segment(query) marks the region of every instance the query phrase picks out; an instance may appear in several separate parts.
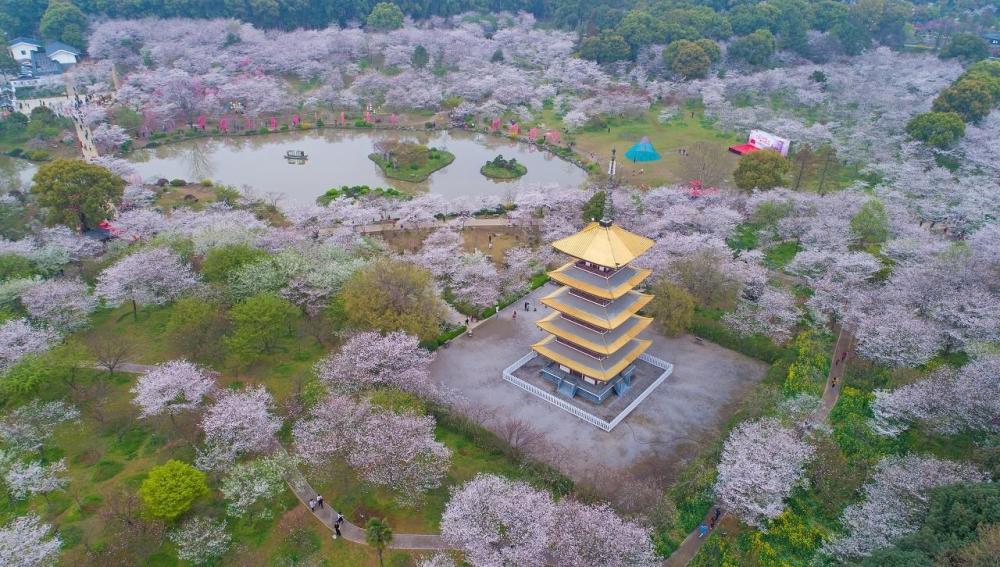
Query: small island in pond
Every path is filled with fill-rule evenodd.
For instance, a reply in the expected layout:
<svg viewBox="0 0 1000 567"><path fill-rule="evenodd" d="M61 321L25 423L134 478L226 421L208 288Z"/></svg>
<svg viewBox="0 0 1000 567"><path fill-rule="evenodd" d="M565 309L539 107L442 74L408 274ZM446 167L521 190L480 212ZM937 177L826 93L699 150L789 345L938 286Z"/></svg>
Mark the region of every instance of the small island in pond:
<svg viewBox="0 0 1000 567"><path fill-rule="evenodd" d="M445 167L453 162L456 157L451 153L443 150L414 143L395 141L381 141L375 144L375 153L370 154L369 158L377 164L388 178L414 182L423 182L434 172Z"/></svg>
<svg viewBox="0 0 1000 567"><path fill-rule="evenodd" d="M515 179L527 174L527 168L516 160L516 158L506 159L501 154L481 167L480 171L483 176L495 179Z"/></svg>

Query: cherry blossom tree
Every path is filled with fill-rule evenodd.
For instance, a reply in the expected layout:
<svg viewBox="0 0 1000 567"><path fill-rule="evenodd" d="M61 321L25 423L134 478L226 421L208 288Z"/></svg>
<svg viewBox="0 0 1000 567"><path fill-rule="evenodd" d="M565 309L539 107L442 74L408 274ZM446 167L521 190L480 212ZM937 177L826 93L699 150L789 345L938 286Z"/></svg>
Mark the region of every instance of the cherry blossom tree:
<svg viewBox="0 0 1000 567"><path fill-rule="evenodd" d="M442 535L447 543L463 551L468 561L475 565L517 565L527 567L540 567L546 563L549 537L555 525L556 506L549 494L535 489L525 483L487 474L481 474L454 490L442 516L441 527Z"/></svg>
<svg viewBox="0 0 1000 567"><path fill-rule="evenodd" d="M962 482L980 482L988 480L988 476L971 465L913 454L904 456L890 456L883 459L876 467L871 479L863 488L864 502L846 507L840 522L848 529L846 535L828 542L822 550L843 560L870 555L875 550L890 546L894 540L918 529L929 504L931 490L937 487Z"/></svg>
<svg viewBox="0 0 1000 567"><path fill-rule="evenodd" d="M12 497L19 500L34 494L43 494L64 488L68 481L57 476L66 471L66 466L63 458L47 466L40 461L33 461L28 463L16 462L9 469L4 476L4 481Z"/></svg>
<svg viewBox="0 0 1000 567"><path fill-rule="evenodd" d="M552 548L551 555L554 565L561 567L587 567L597 565L612 567L652 567L662 563L655 554L648 530L633 522L625 520L607 505L588 505L565 499L556 506L550 539ZM601 530L593 530L594 526L602 526Z"/></svg>
<svg viewBox="0 0 1000 567"><path fill-rule="evenodd" d="M343 454L352 446L353 440L351 432L356 430L370 415L371 407L367 401L357 401L346 395L332 394L311 408L308 415L293 426L293 442L297 454L310 465L319 466L326 464L335 456Z"/></svg>
<svg viewBox="0 0 1000 567"><path fill-rule="evenodd" d="M442 553L438 553L431 557L422 559L417 563L417 567L456 567L455 561L448 555Z"/></svg>
<svg viewBox="0 0 1000 567"><path fill-rule="evenodd" d="M281 453L262 457L246 463L238 463L228 470L221 483L221 491L227 502L227 513L232 516L239 517L249 514L256 504L272 500L286 489L285 478L291 467L297 466L296 460ZM257 517L269 517L270 510L265 508Z"/></svg>
<svg viewBox="0 0 1000 567"><path fill-rule="evenodd" d="M317 375L324 381L338 389L349 391L389 386L424 395L432 390L429 374L429 366L434 356L419 345L419 340L414 336L398 331L383 335L376 332L357 333L345 341L339 352L319 362L316 367Z"/></svg>
<svg viewBox="0 0 1000 567"><path fill-rule="evenodd" d="M499 299L501 280L499 274L491 259L481 252L470 253L459 256L459 263L452 277L450 287L456 299L481 308L495 304Z"/></svg>
<svg viewBox="0 0 1000 567"><path fill-rule="evenodd" d="M795 300L791 293L768 285L762 294L754 301L744 300L739 303L735 312L727 314L723 317L723 321L739 333L744 335L761 334L768 336L779 344L787 342L791 337L793 328L800 316Z"/></svg>
<svg viewBox="0 0 1000 567"><path fill-rule="evenodd" d="M231 538L226 529L226 522L203 517L197 517L185 521L180 527L169 534L169 538L177 547L177 556L182 560L198 565L209 563L225 554L231 544Z"/></svg>
<svg viewBox="0 0 1000 567"><path fill-rule="evenodd" d="M63 424L76 421L81 413L74 407L62 401L43 402L39 400L34 400L17 408L12 411L0 421L0 437L9 445L19 451L33 451L40 450L45 442L54 432L57 427Z"/></svg>
<svg viewBox="0 0 1000 567"><path fill-rule="evenodd" d="M794 431L781 425L775 418L765 418L760 420L743 422L734 429L725 443L718 468L718 475L715 485L715 493L724 507L732 511L742 520L751 526L764 527L768 521L780 515L784 508L784 501L802 477L805 464L814 454L814 448L800 439Z"/></svg>
<svg viewBox="0 0 1000 567"><path fill-rule="evenodd" d="M130 141L131 137L123 127L116 125L111 125L107 123L103 123L92 130L92 135L93 141L99 150L106 152L112 152L120 148L124 144Z"/></svg>
<svg viewBox="0 0 1000 567"><path fill-rule="evenodd" d="M120 238L130 241L138 241L147 240L160 233L169 230L170 222L161 214L152 210L136 208L123 212L113 221L112 225L118 232Z"/></svg>
<svg viewBox="0 0 1000 567"><path fill-rule="evenodd" d="M442 228L434 231L425 238L418 253L412 256L412 261L428 269L436 278L449 279L454 275L457 269L457 260L462 252L462 237L456 230L449 228Z"/></svg>
<svg viewBox="0 0 1000 567"><path fill-rule="evenodd" d="M226 467L240 455L269 451L274 448L277 442L275 435L281 426L281 419L271 414L274 406L273 399L262 385L241 391L226 391L219 395L216 402L206 410L201 422L201 427L205 434L206 451L200 454L197 463L200 468L209 470Z"/></svg>
<svg viewBox="0 0 1000 567"><path fill-rule="evenodd" d="M181 359L164 363L142 374L131 391L134 395L133 403L140 408L140 416L146 418L167 414L173 419L176 414L193 410L201 406L205 398L213 394L216 389L215 374L188 361Z"/></svg>
<svg viewBox="0 0 1000 567"><path fill-rule="evenodd" d="M953 434L968 430L994 432L1000 431L1000 423L996 420L1000 413L1000 398L996 394L1000 389L1000 358L993 356L985 356L971 362L959 369L943 368L937 371L929 378L905 385L893 390L876 390L872 408L874 415L871 426L882 435L897 436L914 422L924 423L933 430L945 434Z"/></svg>
<svg viewBox="0 0 1000 567"><path fill-rule="evenodd" d="M104 270L98 277L95 293L110 304L116 306L126 302L132 302L133 316L137 318L137 305L159 305L173 300L197 284L197 278L189 266L181 262L180 258L165 248L153 248L127 256Z"/></svg>
<svg viewBox="0 0 1000 567"><path fill-rule="evenodd" d="M32 326L27 319L9 319L0 326L0 371L8 369L25 355L39 353L47 350L58 338L56 332L47 328Z"/></svg>
<svg viewBox="0 0 1000 567"><path fill-rule="evenodd" d="M876 362L892 366L900 366L913 367L927 362L938 352L943 345L942 333L940 328L920 317L914 312L904 306L885 301L864 309L856 308L855 315L848 318L856 322L854 334L858 342L857 351L863 356Z"/></svg>
<svg viewBox="0 0 1000 567"><path fill-rule="evenodd" d="M435 421L433 417L387 412L377 412L371 415L356 428L353 446L347 457L348 462L361 478L374 485L389 488L398 494L397 499L404 504L416 504L426 491L439 487L450 465L450 450L434 438Z"/></svg>
<svg viewBox="0 0 1000 567"><path fill-rule="evenodd" d="M50 535L52 525L42 523L40 518L32 513L25 516L17 517L0 529L0 564L15 567L42 567L56 563L62 543L58 536Z"/></svg>
<svg viewBox="0 0 1000 567"><path fill-rule="evenodd" d="M69 332L86 326L89 314L96 308L96 299L90 294L86 285L78 279L53 279L42 282L26 291L21 296L22 304L32 317L46 323L59 332Z"/></svg>

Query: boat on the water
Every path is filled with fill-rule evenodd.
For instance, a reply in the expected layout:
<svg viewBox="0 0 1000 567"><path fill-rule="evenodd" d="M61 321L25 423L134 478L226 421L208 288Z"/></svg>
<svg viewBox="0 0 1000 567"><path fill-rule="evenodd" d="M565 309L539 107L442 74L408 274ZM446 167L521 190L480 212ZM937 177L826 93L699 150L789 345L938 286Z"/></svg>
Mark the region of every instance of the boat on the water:
<svg viewBox="0 0 1000 567"><path fill-rule="evenodd" d="M304 160L309 159L307 155L304 151L300 150L287 150L285 156L286 159L295 160Z"/></svg>

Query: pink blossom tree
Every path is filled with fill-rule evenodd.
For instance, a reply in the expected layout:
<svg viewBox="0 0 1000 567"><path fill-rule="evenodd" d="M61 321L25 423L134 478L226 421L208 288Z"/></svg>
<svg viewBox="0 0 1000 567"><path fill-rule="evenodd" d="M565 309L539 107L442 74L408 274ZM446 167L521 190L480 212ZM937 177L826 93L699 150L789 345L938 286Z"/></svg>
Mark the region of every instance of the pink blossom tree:
<svg viewBox="0 0 1000 567"><path fill-rule="evenodd" d="M351 446L353 441L350 432L354 431L367 419L371 412L371 405L366 401L356 401L348 396L332 394L311 408L307 416L296 423L293 428L293 443L297 454L307 463L314 466L321 466L330 462L335 456L344 454Z"/></svg>
<svg viewBox="0 0 1000 567"><path fill-rule="evenodd" d="M106 152L112 152L119 149L122 145L131 140L131 137L123 127L116 125L111 125L107 123L103 123L92 130L92 135L93 141L99 150Z"/></svg>
<svg viewBox="0 0 1000 567"><path fill-rule="evenodd" d="M43 494L64 488L68 481L58 475L66 471L65 461L61 459L48 465L43 464L40 460L27 463L15 462L4 475L4 481L11 496L15 499L19 500L34 494Z"/></svg>
<svg viewBox="0 0 1000 567"><path fill-rule="evenodd" d="M480 474L453 491L442 517L441 526L442 535L447 543L463 551L468 561L475 565L517 565L527 567L540 567L546 563L550 534L555 525L556 506L549 494L535 489L525 483L487 474Z"/></svg>
<svg viewBox="0 0 1000 567"><path fill-rule="evenodd" d="M429 393L432 388L429 376L429 366L434 356L419 345L419 340L414 336L398 331L383 335L377 332L364 332L353 335L344 343L339 352L319 362L316 367L317 376L339 390L352 391L389 386L415 393Z"/></svg>
<svg viewBox="0 0 1000 567"><path fill-rule="evenodd" d="M117 231L120 238L130 241L141 241L148 240L154 236L169 229L170 225L167 219L161 214L155 211L137 208L128 210L118 215L111 225Z"/></svg>
<svg viewBox="0 0 1000 567"><path fill-rule="evenodd" d="M896 436L916 421L925 424L931 429L946 435L967 431L1000 432L1000 423L996 420L1000 413L1000 397L996 396L1000 388L1000 358L993 356L984 356L969 363L960 369L944 368L937 371L929 378L899 387L894 390L876 390L872 408L874 415L872 422L873 428L883 435Z"/></svg>
<svg viewBox="0 0 1000 567"><path fill-rule="evenodd" d="M742 520L751 526L764 527L768 521L780 515L784 508L784 501L802 477L805 464L814 454L814 448L800 439L794 431L781 425L776 419L766 418L761 420L743 422L734 429L725 443L718 468L718 475L715 485L716 496L725 508L732 511Z"/></svg>
<svg viewBox="0 0 1000 567"><path fill-rule="evenodd" d="M242 455L253 453L268 452L274 448L277 442L275 435L281 426L281 419L272 414L274 404L273 399L262 385L241 391L226 391L219 395L216 402L206 410L201 422L201 426L205 436L206 451L200 454L197 463L200 468L209 470L226 467Z"/></svg>
<svg viewBox="0 0 1000 567"><path fill-rule="evenodd" d="M800 313L792 295L786 291L770 286L766 286L762 294L755 301L743 300L738 304L736 311L725 315L723 321L739 333L744 335L761 334L766 335L779 344L787 342L791 337L791 331L800 317Z"/></svg>
<svg viewBox="0 0 1000 567"><path fill-rule="evenodd" d="M202 368L195 364L182 359L166 362L142 374L131 391L134 395L133 403L140 408L140 416L146 418L167 414L173 422L175 415L199 408L207 397L211 396L216 389L215 373Z"/></svg>
<svg viewBox="0 0 1000 567"><path fill-rule="evenodd" d="M99 275L95 292L111 305L119 305L125 302L131 302L134 319L137 318L138 305L157 305L172 301L197 284L197 278L189 266L181 262L180 258L165 248L154 248L135 253L120 260L106 269Z"/></svg>
<svg viewBox="0 0 1000 567"><path fill-rule="evenodd" d="M844 511L841 522L847 529L845 536L829 541L822 550L841 559L856 558L869 555L875 550L889 546L897 538L917 530L929 505L930 491L934 488L960 482L980 482L989 480L988 476L971 465L925 456L912 454L904 456L888 456L877 465L870 481L863 487L864 501L847 507Z"/></svg>
<svg viewBox="0 0 1000 567"><path fill-rule="evenodd" d="M44 281L24 292L21 296L22 304L32 317L45 323L60 332L69 332L86 326L89 314L96 308L96 299L92 296L84 283L77 279L53 279Z"/></svg>
<svg viewBox="0 0 1000 567"><path fill-rule="evenodd" d="M355 430L353 446L347 457L348 462L361 478L374 485L389 488L398 494L397 499L404 504L416 504L426 491L439 487L450 465L450 450L434 438L435 421L433 417L387 412L378 412L370 414Z"/></svg>
<svg viewBox="0 0 1000 567"><path fill-rule="evenodd" d="M9 319L0 326L0 371L8 369L25 355L39 353L45 351L57 340L58 336L55 331L45 328L32 326L27 319Z"/></svg>
<svg viewBox="0 0 1000 567"><path fill-rule="evenodd" d="M17 517L0 529L0 564L19 567L41 567L54 564L57 560L62 542L57 535L49 535L52 530L52 525L42 523L40 518L32 513L25 516Z"/></svg>
<svg viewBox="0 0 1000 567"><path fill-rule="evenodd" d="M558 567L586 567L598 565L610 567L653 567L662 563L655 554L648 530L633 522L621 518L615 511L605 504L595 505L582 504L565 498L556 507L550 539L552 563ZM594 530L593 526L602 526L601 530Z"/></svg>

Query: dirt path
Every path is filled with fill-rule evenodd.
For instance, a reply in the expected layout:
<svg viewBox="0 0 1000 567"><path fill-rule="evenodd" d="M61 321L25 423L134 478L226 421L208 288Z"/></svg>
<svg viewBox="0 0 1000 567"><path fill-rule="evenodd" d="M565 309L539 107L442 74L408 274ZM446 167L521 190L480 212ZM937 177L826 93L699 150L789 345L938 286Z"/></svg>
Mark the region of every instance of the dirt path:
<svg viewBox="0 0 1000 567"><path fill-rule="evenodd" d="M847 358L854 344L854 337L847 331L838 327L837 331L838 335L832 352L830 368L819 406L804 420L804 431L810 430L817 424L827 421L830 413L837 401L842 387L842 379ZM708 538L708 534L700 537L700 525L690 532L675 551L664 563L664 567L682 567L687 565L699 551L701 546ZM736 519L729 516L724 511L717 527L725 527L728 531L738 523ZM706 513L702 521L704 525L708 526L716 508L722 506L716 501Z"/></svg>

